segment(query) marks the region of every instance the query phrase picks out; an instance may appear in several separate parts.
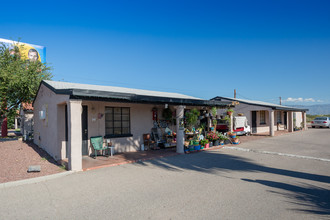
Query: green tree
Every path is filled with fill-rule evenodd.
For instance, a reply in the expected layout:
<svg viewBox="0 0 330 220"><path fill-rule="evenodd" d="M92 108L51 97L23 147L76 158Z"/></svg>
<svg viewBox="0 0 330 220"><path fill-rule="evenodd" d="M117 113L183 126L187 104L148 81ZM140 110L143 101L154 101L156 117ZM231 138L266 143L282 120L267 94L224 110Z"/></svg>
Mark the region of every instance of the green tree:
<svg viewBox="0 0 330 220"><path fill-rule="evenodd" d="M0 47L0 112L0 121L11 115L15 115L16 111L19 107L21 103L26 102L31 103L35 96L38 89L39 85L42 80L48 80L52 78L51 69L44 63L37 61L32 61L21 58L20 53L20 48L25 47L18 44L13 44L13 48L11 50L6 44L1 44ZM7 130L5 133L7 134Z"/></svg>

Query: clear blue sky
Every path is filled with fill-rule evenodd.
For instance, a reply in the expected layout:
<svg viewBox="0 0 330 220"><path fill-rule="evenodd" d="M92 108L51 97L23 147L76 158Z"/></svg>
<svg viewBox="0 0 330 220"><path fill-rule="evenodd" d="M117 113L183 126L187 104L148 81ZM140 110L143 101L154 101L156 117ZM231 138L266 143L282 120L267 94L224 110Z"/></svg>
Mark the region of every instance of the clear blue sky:
<svg viewBox="0 0 330 220"><path fill-rule="evenodd" d="M285 100L295 100L299 98L304 102L285 102L285 104L320 104L330 103L330 0L321 1L317 0L306 1L302 0L293 1L287 0L233 1L178 1L126 1L82 1L75 3L68 1L6 1L1 3L0 24L0 38L16 40L20 37L22 42L45 46L47 50L47 61L53 68L54 80L62 80L70 82L118 86L181 93L207 99L217 96L233 97L233 90L237 89L238 98L264 101L277 103L280 96Z"/></svg>

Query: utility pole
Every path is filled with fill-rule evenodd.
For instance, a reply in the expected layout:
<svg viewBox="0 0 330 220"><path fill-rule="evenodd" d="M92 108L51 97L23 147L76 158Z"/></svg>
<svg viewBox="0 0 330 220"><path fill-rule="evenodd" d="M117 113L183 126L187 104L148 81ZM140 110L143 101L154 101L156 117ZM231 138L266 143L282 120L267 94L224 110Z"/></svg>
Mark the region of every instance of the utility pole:
<svg viewBox="0 0 330 220"><path fill-rule="evenodd" d="M282 101L280 96L279 98L280 102L280 105L282 105Z"/></svg>
<svg viewBox="0 0 330 220"><path fill-rule="evenodd" d="M236 89L234 89L234 97L236 100Z"/></svg>

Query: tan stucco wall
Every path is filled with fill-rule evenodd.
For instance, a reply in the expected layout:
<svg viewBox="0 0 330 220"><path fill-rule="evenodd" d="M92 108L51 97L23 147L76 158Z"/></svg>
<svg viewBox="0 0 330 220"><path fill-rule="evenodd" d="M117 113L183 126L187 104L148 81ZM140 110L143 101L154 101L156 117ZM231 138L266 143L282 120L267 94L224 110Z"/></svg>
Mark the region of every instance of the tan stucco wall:
<svg viewBox="0 0 330 220"><path fill-rule="evenodd" d="M36 144L48 152L53 158L57 160L62 159L63 152L61 152L62 148L58 147L61 144L58 138L58 130L60 130L58 126L59 121L63 119L64 121L64 117L58 114L58 105L65 102L69 100L69 95L57 95L45 86L41 85L35 100L34 105L34 143ZM39 111L46 110L46 119L39 119Z"/></svg>
<svg viewBox="0 0 330 220"><path fill-rule="evenodd" d="M301 124L303 120L303 116L301 115L304 113L300 112L294 112L296 116L296 121L295 121L293 126L296 127L301 127Z"/></svg>
<svg viewBox="0 0 330 220"><path fill-rule="evenodd" d="M103 102L87 101L83 101L82 104L88 106L88 135L89 139L88 143L89 149L89 154L93 153L92 152L92 147L90 144L90 137L95 136L105 136L105 107L130 107L130 121L131 131L132 137L115 138L111 138L111 141L115 147L115 152L121 152L138 151L143 143L143 134L147 133L151 133L151 129L153 126L152 114L152 110L155 106L158 110L158 119L162 119L162 110L164 107L164 105L140 104L125 103ZM174 131L176 130L174 125L169 127ZM99 114L103 115L102 118L98 118ZM170 106L171 110L174 112L173 106Z"/></svg>
<svg viewBox="0 0 330 220"><path fill-rule="evenodd" d="M242 103L234 107L233 109L234 111L234 116L237 116L238 113L242 113L243 115L247 117L248 123L251 127L252 129L252 111L257 111L257 133L269 132L269 112L270 108L252 105ZM265 111L266 124L260 124L260 112L261 110ZM226 114L226 109L218 109L218 114Z"/></svg>
<svg viewBox="0 0 330 220"><path fill-rule="evenodd" d="M234 113L235 117L239 112L243 114L247 117L248 123L251 127L252 129L252 111L257 111L257 133L262 133L269 132L270 128L269 111L271 111L271 108L240 103L239 105L235 106L235 108L233 108L235 112ZM302 121L302 112L296 112L296 123L299 128ZM260 111L265 111L266 124L260 124ZM280 110L274 110L274 131L276 131L277 129L277 112ZM217 114L226 114L226 110L224 109L219 109ZM284 111L280 111L281 113L281 119L283 125L284 123ZM279 126L279 130L284 130L284 126ZM288 122L288 117L287 120Z"/></svg>
<svg viewBox="0 0 330 220"><path fill-rule="evenodd" d="M130 107L130 125L132 137L114 138L111 139L116 152L121 152L138 151L143 143L143 134L147 133L151 133L151 128L153 127L152 110L155 106L158 110L158 119L162 119L162 112L164 108L164 105L143 104L108 102L96 101L86 101L82 100L82 105L87 106L88 110L88 147L89 155L93 153L90 143L90 137L95 136L105 136L105 107ZM65 106L69 100L69 95L57 95L45 86L41 85L39 92L34 103L34 116L35 120L34 133L34 141L36 144L44 149L57 160L67 158L65 134ZM39 111L46 110L46 119L39 119ZM72 113L73 115L82 114L77 109ZM170 128L174 131L176 131L175 125L171 125ZM175 111L174 106L169 106L174 113ZM81 131L81 128L73 128L75 129Z"/></svg>
<svg viewBox="0 0 330 220"><path fill-rule="evenodd" d="M29 113L24 111L21 111L20 116L21 120L20 129L21 127L21 132L23 135L33 131L33 119L34 121L33 113Z"/></svg>

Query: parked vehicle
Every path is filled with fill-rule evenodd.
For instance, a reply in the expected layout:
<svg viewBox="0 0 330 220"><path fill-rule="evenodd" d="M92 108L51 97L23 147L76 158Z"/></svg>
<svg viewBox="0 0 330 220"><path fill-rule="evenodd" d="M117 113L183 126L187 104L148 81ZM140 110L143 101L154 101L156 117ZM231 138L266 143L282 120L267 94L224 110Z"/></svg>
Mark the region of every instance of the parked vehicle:
<svg viewBox="0 0 330 220"><path fill-rule="evenodd" d="M251 130L249 125L248 125L246 116L236 116L234 117L233 118L233 127L234 125L233 132L234 132L238 135L249 135L251 134ZM223 119L217 119L217 125L216 130L222 132L228 132L229 130L229 125L227 120Z"/></svg>
<svg viewBox="0 0 330 220"><path fill-rule="evenodd" d="M227 120L223 119L217 119L217 123L216 130L220 132L224 133L229 131L229 125Z"/></svg>
<svg viewBox="0 0 330 220"><path fill-rule="evenodd" d="M330 128L330 117L318 117L316 118L312 121L311 122L312 128L319 127L326 127Z"/></svg>

